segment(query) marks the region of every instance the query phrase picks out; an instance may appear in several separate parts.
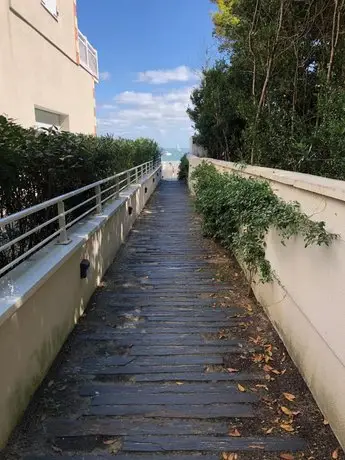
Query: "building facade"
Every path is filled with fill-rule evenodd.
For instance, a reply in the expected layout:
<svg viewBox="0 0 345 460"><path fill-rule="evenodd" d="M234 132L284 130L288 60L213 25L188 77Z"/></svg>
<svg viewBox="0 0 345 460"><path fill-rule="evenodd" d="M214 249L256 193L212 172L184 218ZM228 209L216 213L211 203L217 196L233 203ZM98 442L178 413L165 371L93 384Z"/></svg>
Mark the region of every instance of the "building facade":
<svg viewBox="0 0 345 460"><path fill-rule="evenodd" d="M96 130L95 99L95 84L98 80L98 61L97 52L90 44L87 39L78 29L76 0L0 0L0 113L9 117L26 127L46 127L54 125L64 130L89 134L94 134Z"/></svg>

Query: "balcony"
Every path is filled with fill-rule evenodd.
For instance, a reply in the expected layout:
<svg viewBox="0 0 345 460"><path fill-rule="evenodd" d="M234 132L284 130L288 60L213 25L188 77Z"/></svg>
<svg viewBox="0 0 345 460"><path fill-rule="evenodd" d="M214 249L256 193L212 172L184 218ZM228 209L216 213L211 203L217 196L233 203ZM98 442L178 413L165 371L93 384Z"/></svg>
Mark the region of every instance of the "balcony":
<svg viewBox="0 0 345 460"><path fill-rule="evenodd" d="M85 36L78 30L79 53L80 55L80 65L86 69L90 73L98 80L99 76L98 65L98 54L96 49L92 47L88 40L86 36Z"/></svg>

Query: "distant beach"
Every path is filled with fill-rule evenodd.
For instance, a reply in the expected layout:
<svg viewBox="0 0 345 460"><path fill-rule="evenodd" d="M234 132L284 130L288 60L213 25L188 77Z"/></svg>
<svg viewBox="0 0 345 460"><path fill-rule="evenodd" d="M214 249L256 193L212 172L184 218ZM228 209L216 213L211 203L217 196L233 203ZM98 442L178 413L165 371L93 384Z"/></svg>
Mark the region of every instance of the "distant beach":
<svg viewBox="0 0 345 460"><path fill-rule="evenodd" d="M189 152L189 148L179 148L181 149L175 148L164 148L163 147L162 162L173 162L177 161L179 162L181 158L184 154Z"/></svg>

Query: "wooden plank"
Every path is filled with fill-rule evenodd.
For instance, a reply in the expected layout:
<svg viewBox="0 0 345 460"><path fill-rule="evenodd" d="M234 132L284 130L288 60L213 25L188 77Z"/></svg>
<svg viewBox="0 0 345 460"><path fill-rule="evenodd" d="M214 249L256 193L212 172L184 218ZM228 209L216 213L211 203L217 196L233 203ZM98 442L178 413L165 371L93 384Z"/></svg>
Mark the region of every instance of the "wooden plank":
<svg viewBox="0 0 345 460"><path fill-rule="evenodd" d="M195 382L200 381L207 382L230 381L239 381L262 380L264 379L264 375L260 374L238 373L190 373L180 373L177 372L173 373L142 374L135 377L136 382L166 382L170 381Z"/></svg>
<svg viewBox="0 0 345 460"><path fill-rule="evenodd" d="M138 376L148 374L158 374L165 373L167 374L178 371L186 373L201 372L203 371L205 366L201 365L187 365L175 366L171 365L149 366L141 366L133 365L115 367L98 365L91 366L87 365L83 365L79 367L65 367L61 370L62 374L67 373L90 375L88 374L97 375L134 375Z"/></svg>
<svg viewBox="0 0 345 460"><path fill-rule="evenodd" d="M211 451L220 452L224 451L233 452L244 451L257 452L257 453L266 451L270 452L283 451L293 452L302 450L307 446L302 440L296 437L292 437L288 439L272 437L253 437L247 438L243 437L239 438L223 437L206 437L202 436L178 437L166 437L153 436L149 438L128 436L124 440L123 451L132 452L156 452L179 451Z"/></svg>
<svg viewBox="0 0 345 460"><path fill-rule="evenodd" d="M246 418L255 416L251 404L244 404L227 404L197 405L143 405L109 405L91 406L85 415L100 416L142 416L149 417L172 418L180 418L184 419L191 418L205 419L216 418Z"/></svg>
<svg viewBox="0 0 345 460"><path fill-rule="evenodd" d="M214 355L215 356L199 355L174 355L170 356L155 356L145 357L141 356L139 357L133 356L129 357L117 356L112 356L105 358L97 359L99 358L88 358L83 361L83 364L87 364L89 366L101 367L106 366L123 366L127 368L129 364L141 366L153 366L172 365L176 366L185 365L193 365L222 364L224 359L220 356Z"/></svg>
<svg viewBox="0 0 345 460"><path fill-rule="evenodd" d="M209 356L213 355L234 354L242 353L247 349L236 345L230 346L206 345L192 346L194 345L186 346L145 346L135 345L128 350L128 354L135 356L161 356L184 355L188 354L197 355L205 355ZM227 341L228 343L232 341Z"/></svg>
<svg viewBox="0 0 345 460"><path fill-rule="evenodd" d="M200 453L191 454L187 455L170 453L164 454L160 454L131 453L117 454L115 458L114 455L107 454L87 455L78 456L73 455L71 456L67 456L62 454L57 456L46 455L42 456L43 455L27 456L23 457L23 460L219 460L219 454L213 454L203 455L201 451Z"/></svg>
<svg viewBox="0 0 345 460"><path fill-rule="evenodd" d="M76 340L81 341L88 341L92 340L101 341L114 341L116 344L124 346L136 345L149 346L160 344L168 346L174 346L178 345L182 346L193 345L191 346L204 345L227 346L237 341L235 339L225 340L221 340L212 338L208 338L204 336L199 336L196 334L183 334L179 335L173 334L169 334L153 336L152 335L148 336L143 334L132 336L127 335L123 336L118 335L115 333L89 332L87 333L80 333Z"/></svg>
<svg viewBox="0 0 345 460"><path fill-rule="evenodd" d="M109 436L142 435L198 435L202 434L209 435L226 435L228 431L228 422L216 420L209 424L209 421L193 419L179 420L181 419L154 419L125 417L113 418L99 418L85 417L80 420L58 419L50 419L45 422L45 428L50 436L63 437L69 437L95 435Z"/></svg>
<svg viewBox="0 0 345 460"><path fill-rule="evenodd" d="M182 386L180 382L170 382L168 383L155 383L125 384L121 383L87 384L81 386L78 393L82 396L94 396L98 394L105 394L122 392L145 395L146 394L150 394L193 393L223 393L230 394L238 393L237 385L233 383L222 382L218 382L214 384L210 382L206 383L201 382L195 383L184 382Z"/></svg>
<svg viewBox="0 0 345 460"><path fill-rule="evenodd" d="M114 405L118 404L125 405L138 405L142 404L147 405L182 405L202 405L236 403L243 403L254 402L258 400L257 396L252 393L242 393L238 391L237 393L198 393L193 394L189 393L183 394L183 388L181 388L181 393L159 394L137 393L137 394L121 392L116 392L113 394L103 394L96 396L92 399L91 406Z"/></svg>

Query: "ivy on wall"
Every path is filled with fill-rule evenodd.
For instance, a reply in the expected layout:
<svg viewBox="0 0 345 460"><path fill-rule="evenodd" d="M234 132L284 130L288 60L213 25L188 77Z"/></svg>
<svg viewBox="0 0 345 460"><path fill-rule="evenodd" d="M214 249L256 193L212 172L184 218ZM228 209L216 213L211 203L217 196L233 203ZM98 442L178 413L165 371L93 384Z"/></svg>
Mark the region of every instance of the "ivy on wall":
<svg viewBox="0 0 345 460"><path fill-rule="evenodd" d="M290 237L299 235L304 239L305 247L312 245L324 245L329 246L337 236L326 231L324 222L314 222L306 214L301 211L300 206L297 202L285 202L274 193L267 181L244 177L237 173L219 173L214 166L204 162L192 172L193 187L196 195L195 201L197 210L203 217L203 229L206 236L217 239L225 247L232 250L249 271L251 277L257 274L262 282L268 282L273 280L273 270L265 255L266 244L265 239L270 228L276 229L279 233L283 246Z"/></svg>

